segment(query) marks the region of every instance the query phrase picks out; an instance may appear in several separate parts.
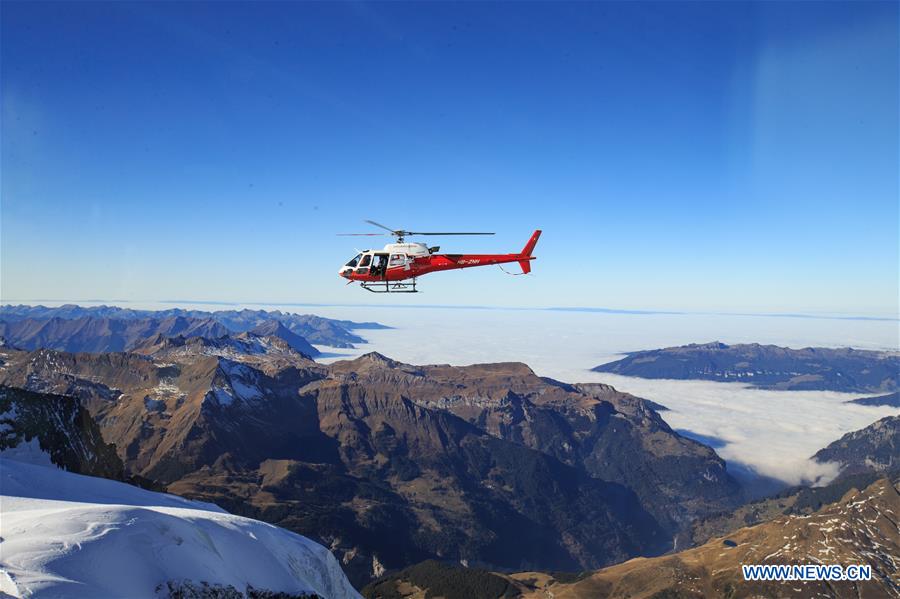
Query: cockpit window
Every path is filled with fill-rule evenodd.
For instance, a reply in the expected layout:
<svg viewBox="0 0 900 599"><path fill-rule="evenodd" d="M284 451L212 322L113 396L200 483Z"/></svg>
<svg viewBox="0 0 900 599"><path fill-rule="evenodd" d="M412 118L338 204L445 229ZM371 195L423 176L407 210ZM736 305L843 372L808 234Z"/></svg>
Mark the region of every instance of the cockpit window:
<svg viewBox="0 0 900 599"><path fill-rule="evenodd" d="M356 267L362 255L363 254L357 254L353 259L348 262L345 266L352 267Z"/></svg>
<svg viewBox="0 0 900 599"><path fill-rule="evenodd" d="M371 261L371 254L367 254L363 256L362 255L362 259L359 265L359 266L364 267L370 266L369 265Z"/></svg>

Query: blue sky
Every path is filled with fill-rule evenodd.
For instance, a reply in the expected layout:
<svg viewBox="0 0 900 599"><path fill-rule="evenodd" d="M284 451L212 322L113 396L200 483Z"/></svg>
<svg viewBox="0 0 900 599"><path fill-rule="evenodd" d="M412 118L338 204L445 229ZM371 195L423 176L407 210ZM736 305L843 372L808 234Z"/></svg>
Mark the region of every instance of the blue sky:
<svg viewBox="0 0 900 599"><path fill-rule="evenodd" d="M831 312L894 315L898 313L898 4L894 2L432 3L78 3L2 2L2 176L0 292L3 301L36 299L203 300L225 301L597 306L638 309ZM544 229L532 277L510 277L493 268L430 275L419 296L377 297L344 285L335 272L367 238L336 238L335 232L367 231L366 218L409 229L496 230L493 238L446 238L435 241L449 251L518 251L535 227Z"/></svg>

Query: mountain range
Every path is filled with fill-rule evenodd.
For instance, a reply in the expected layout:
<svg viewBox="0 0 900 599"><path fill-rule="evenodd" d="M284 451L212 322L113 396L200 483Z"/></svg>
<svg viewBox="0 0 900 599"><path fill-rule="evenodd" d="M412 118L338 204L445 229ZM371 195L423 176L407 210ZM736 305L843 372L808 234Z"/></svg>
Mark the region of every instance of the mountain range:
<svg viewBox="0 0 900 599"><path fill-rule="evenodd" d="M789 390L822 390L872 393L897 391L900 386L900 352L858 350L850 348L815 348L793 349L771 345L749 344L728 345L718 342L632 352L619 360L597 366L593 371L653 379L693 379L726 382L739 382L761 388Z"/></svg>
<svg viewBox="0 0 900 599"><path fill-rule="evenodd" d="M432 558L510 569L587 569L668 550L694 519L740 504L742 493L718 456L706 446L678 435L643 401L603 385L572 386L538 377L523 364L494 364L465 367L404 365L374 353L328 366L317 364L276 337L263 337L257 351L240 353L230 339L156 338L131 353L73 353L50 350L3 351L0 382L36 392L76 397L91 415L106 442L113 444L128 476L139 477L184 496L216 503L232 512L269 521L322 542L339 556L351 580L360 585L383 572Z"/></svg>
<svg viewBox="0 0 900 599"><path fill-rule="evenodd" d="M24 498L18 518L44 500L85 502L84 521L101 519L103 501L89 502L86 493L112 494L139 504L140 487L177 494L193 510L207 510L193 530L220 548L233 543L242 555L253 548L222 529L247 531L259 537L254 519L275 524L304 537L273 535L260 555L272 565L269 590L237 564L206 555L199 544L188 542L179 561L198 569L230 570L237 574L199 578L165 566L157 593L172 596L304 596L322 589L317 574L343 585L325 556L296 572L284 551L316 551L314 542L327 547L351 582L371 597L641 597L768 596L788 587L744 583L737 578L744 559L770 560L763 547L788 560L820 559L823 546L845 559L860 559L860 546L878 567L876 585L831 588L832 596L870 596L897 591L897 572L888 558L900 541L881 516L890 520L896 497L898 417L888 417L822 448L813 458L840 465L841 475L825 487L799 487L750 503L716 451L671 429L658 413L667 409L603 384L569 384L538 376L525 364L409 365L375 353L327 365L314 361L315 351L292 314L258 311L148 313L104 307L47 309L4 306L0 355L0 448L4 460L21 460L35 452L73 472L117 480L117 490L11 465L4 487ZM859 393L892 392L894 353L703 344L629 355L613 369L747 382L768 388L843 387ZM159 553L169 544L157 508L142 514L141 529ZM46 555L50 546L34 535L14 546ZM323 330L349 333L357 323L321 320ZM128 523L128 509L112 514L111 539ZM59 573L25 562L20 571L51 579ZM84 579L90 586L105 578L127 584L107 571ZM83 495L49 494L53 487L85 489ZM188 529L178 520L170 528L183 540ZM835 522L843 535L824 530L822 522ZM0 574L0 591L7 592L10 578ZM73 547L91 540L74 535ZM779 529L793 534L779 542ZM64 519L81 522L75 511Z"/></svg>
<svg viewBox="0 0 900 599"><path fill-rule="evenodd" d="M158 311L128 309L111 306L82 307L74 305L55 307L2 305L0 309L0 334L8 344L25 349L45 348L66 351L126 351L155 336L202 336L213 338L252 331L260 335L276 335L298 345L297 350L315 357L318 353L310 343L345 348L366 341L351 331L359 329L388 328L376 323L362 323L281 312L249 309L212 311L174 309ZM286 331L295 336L289 338Z"/></svg>

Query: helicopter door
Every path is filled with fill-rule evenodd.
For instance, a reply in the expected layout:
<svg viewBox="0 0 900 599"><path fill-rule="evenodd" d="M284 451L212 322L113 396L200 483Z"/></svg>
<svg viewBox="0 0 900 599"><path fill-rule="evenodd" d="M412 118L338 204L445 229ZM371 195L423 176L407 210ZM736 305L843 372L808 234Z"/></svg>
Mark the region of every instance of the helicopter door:
<svg viewBox="0 0 900 599"><path fill-rule="evenodd" d="M388 262L388 254L384 253L374 253L373 263L370 270L371 275L379 277L384 277L386 273Z"/></svg>

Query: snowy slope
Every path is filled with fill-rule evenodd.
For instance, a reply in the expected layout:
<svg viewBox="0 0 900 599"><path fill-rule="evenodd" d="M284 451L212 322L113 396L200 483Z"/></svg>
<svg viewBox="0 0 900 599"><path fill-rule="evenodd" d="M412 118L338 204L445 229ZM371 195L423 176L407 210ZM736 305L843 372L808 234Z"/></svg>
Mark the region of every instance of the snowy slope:
<svg viewBox="0 0 900 599"><path fill-rule="evenodd" d="M216 506L140 489L123 483L65 472L34 456L39 451L35 443L32 451L0 452L0 598L7 594L16 597L159 597L169 595L168 583L189 583L197 587L205 583L221 591L229 585L243 594L251 588L299 595L310 592L326 598L360 597L345 577L336 559L323 547L299 535L259 521L228 514Z"/></svg>

